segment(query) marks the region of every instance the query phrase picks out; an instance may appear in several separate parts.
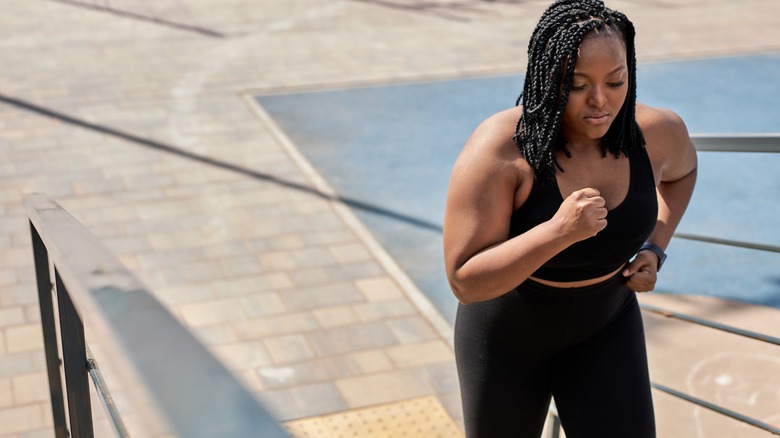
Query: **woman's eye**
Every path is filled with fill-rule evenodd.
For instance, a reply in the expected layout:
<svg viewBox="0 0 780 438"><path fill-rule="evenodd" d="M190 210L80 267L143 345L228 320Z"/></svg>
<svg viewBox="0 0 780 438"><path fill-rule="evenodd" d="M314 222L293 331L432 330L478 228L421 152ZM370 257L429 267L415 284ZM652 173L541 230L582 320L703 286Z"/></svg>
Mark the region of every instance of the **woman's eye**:
<svg viewBox="0 0 780 438"><path fill-rule="evenodd" d="M625 84L625 81L622 81L618 82L608 83L609 86L615 88L619 87Z"/></svg>
<svg viewBox="0 0 780 438"><path fill-rule="evenodd" d="M584 90L586 86L584 85L572 85L571 88L572 91L579 91Z"/></svg>

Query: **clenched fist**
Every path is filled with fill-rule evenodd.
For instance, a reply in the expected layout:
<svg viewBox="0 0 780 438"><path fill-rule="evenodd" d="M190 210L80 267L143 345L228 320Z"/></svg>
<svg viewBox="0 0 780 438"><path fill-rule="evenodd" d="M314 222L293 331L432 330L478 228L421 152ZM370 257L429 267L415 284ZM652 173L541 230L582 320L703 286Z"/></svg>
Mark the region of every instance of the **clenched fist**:
<svg viewBox="0 0 780 438"><path fill-rule="evenodd" d="M600 192L593 188L585 188L580 190L575 191L565 199L551 220L557 223L564 235L570 237L574 243L596 235L607 226L605 200L600 196Z"/></svg>

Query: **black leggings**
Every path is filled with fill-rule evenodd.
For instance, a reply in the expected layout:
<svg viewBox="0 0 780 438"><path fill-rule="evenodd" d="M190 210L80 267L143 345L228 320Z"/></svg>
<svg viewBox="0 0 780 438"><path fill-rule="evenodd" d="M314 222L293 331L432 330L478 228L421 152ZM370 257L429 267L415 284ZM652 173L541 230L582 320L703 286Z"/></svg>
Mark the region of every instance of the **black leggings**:
<svg viewBox="0 0 780 438"><path fill-rule="evenodd" d="M466 433L469 438L521 437L540 437L550 400L553 396L567 438L599 437L626 438L655 437L654 415L649 380L643 326L635 293L625 286L622 276L617 276L592 286L567 289L554 288L529 280L513 291L490 301L458 306L455 333L455 350L462 395Z"/></svg>

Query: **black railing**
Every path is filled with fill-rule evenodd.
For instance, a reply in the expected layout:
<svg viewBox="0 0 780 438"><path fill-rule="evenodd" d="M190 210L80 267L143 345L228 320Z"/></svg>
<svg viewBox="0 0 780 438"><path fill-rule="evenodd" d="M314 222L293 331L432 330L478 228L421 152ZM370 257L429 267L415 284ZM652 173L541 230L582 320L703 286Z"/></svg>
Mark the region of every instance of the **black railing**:
<svg viewBox="0 0 780 438"><path fill-rule="evenodd" d="M741 135L697 135L692 137L698 151L705 152L739 152L780 153L780 134L743 134ZM780 338L761 333L746 330L648 305L640 305L642 311L694 324L775 345L780 345ZM677 398L771 433L780 436L780 428L693 396L657 383L651 382L652 387ZM761 243L746 242L682 233L676 233L675 238L698 241L709 243L779 253L780 247ZM560 423L554 404L549 412L550 424L547 435L551 438L558 438L560 431Z"/></svg>
<svg viewBox="0 0 780 438"><path fill-rule="evenodd" d="M87 344L102 354L103 365L108 365L112 372L113 382L126 391L136 419L158 434L192 437L284 437L288 436L251 393L200 343L189 333L115 257L72 216L45 195L33 194L25 197L31 231L54 427L56 438L94 436L88 375L92 376L98 396L106 407L109 421L119 437L129 435ZM64 371L64 383L61 378L61 366ZM136 436L153 436L144 432Z"/></svg>

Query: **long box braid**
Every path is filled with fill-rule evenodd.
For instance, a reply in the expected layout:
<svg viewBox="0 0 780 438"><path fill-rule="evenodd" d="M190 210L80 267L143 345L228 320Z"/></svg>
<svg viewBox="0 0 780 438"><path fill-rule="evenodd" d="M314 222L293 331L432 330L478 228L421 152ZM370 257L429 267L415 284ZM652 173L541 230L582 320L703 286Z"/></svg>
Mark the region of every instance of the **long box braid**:
<svg viewBox="0 0 780 438"><path fill-rule="evenodd" d="M556 169L564 172L556 158L556 152L560 151L570 157L561 127L562 120L569 96L574 71L579 53L579 46L586 35L592 31L611 33L617 31L623 38L626 46L629 77L629 85L627 99L601 142L602 154L606 157L608 152L619 158L621 154L633 149L644 147L646 141L635 119L636 99L636 78L635 29L633 24L624 14L606 7L601 0L558 0L547 8L533 32L528 47L528 65L523 90L515 104L523 103L522 115L517 124L514 138L523 156L539 175L553 175Z"/></svg>

